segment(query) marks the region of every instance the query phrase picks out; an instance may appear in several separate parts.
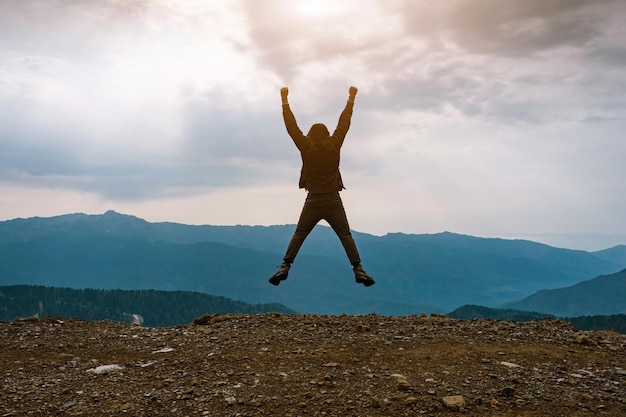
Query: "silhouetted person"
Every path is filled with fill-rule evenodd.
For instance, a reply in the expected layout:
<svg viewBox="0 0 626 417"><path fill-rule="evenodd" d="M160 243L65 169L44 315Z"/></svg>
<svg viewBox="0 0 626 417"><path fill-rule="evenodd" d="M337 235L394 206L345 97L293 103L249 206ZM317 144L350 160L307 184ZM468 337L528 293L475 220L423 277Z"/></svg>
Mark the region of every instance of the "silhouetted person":
<svg viewBox="0 0 626 417"><path fill-rule="evenodd" d="M303 163L298 187L306 189L308 193L296 229L287 249L281 265L276 272L270 277L269 282L274 285L279 285L281 281L287 279L290 267L303 243L306 238L318 222L323 219L327 221L339 238L353 267L356 282L370 287L376 281L364 271L356 245L352 236L339 192L344 188L339 169L341 147L350 125L357 88L349 87L349 98L332 135L324 124L313 124L306 137L299 128L288 102L288 88L284 87L281 91L283 117L287 131L300 152Z"/></svg>

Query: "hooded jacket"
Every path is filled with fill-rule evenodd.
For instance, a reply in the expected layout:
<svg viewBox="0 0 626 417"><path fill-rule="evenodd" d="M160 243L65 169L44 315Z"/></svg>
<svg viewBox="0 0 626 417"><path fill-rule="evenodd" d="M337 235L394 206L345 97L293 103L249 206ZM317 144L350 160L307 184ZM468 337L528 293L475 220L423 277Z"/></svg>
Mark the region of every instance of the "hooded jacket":
<svg viewBox="0 0 626 417"><path fill-rule="evenodd" d="M306 136L302 133L288 104L283 104L283 118L289 135L300 152L302 160L302 168L298 187L303 188L312 193L329 193L341 191L344 187L339 169L340 159L340 150L350 126L354 103L348 101L340 116L336 129L331 136L325 125L321 124L314 124Z"/></svg>

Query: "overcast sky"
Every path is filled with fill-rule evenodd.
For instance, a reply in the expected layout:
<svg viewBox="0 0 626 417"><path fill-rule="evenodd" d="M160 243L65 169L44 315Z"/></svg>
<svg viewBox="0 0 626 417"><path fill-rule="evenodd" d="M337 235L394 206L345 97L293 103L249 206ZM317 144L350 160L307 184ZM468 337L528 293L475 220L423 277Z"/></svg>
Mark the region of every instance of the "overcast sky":
<svg viewBox="0 0 626 417"><path fill-rule="evenodd" d="M573 249L598 250L626 242L626 2L622 0L384 0L250 1L135 0L0 0L0 220L81 212L96 215L110 209L154 221L223 225L295 224L306 194L298 188L300 155L283 128L279 87L289 86L291 106L303 131L319 121L333 130L353 84L359 88L351 127L342 149L343 198L352 230L373 234L453 232L485 237L521 238Z"/></svg>

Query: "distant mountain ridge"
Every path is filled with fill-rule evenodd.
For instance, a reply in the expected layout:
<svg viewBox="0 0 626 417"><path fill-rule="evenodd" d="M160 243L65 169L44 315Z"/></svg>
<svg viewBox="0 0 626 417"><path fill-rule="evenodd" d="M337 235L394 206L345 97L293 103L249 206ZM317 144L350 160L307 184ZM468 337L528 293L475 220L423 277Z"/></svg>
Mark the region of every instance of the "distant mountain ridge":
<svg viewBox="0 0 626 417"><path fill-rule="evenodd" d="M151 223L136 217L109 211L101 215L71 214L47 218L16 219L0 222L0 285L28 284L77 288L126 289L147 289L197 291L252 303L281 303L301 313L358 314L373 312L396 315L450 311L465 303L492 306L521 299L541 290L565 287L625 268L618 257L607 259L588 252L560 249L529 241L480 238L446 232L425 235L390 234L380 237L353 231L367 271L377 278L377 284L367 289L356 285L342 247L331 229L320 225L311 233L292 268L289 279L278 287L269 286L267 279L279 263L295 226L195 226L172 223Z"/></svg>
<svg viewBox="0 0 626 417"><path fill-rule="evenodd" d="M626 268L618 273L600 276L593 279L584 281L568 287L548 290L542 290L518 301L507 303L503 306L510 308L540 312L563 317L578 315L601 315L610 310L615 314L626 314Z"/></svg>
<svg viewBox="0 0 626 417"><path fill-rule="evenodd" d="M626 245L619 245L614 247L599 251L593 252L593 255L601 259L607 260L607 261L622 265L626 265Z"/></svg>

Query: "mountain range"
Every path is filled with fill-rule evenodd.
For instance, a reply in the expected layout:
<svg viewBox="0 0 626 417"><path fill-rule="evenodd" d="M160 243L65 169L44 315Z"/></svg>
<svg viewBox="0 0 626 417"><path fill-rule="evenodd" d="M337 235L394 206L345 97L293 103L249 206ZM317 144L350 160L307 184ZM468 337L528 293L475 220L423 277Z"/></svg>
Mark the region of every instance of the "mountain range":
<svg viewBox="0 0 626 417"><path fill-rule="evenodd" d="M605 311L610 311L614 314L626 314L626 268L618 273L600 276L593 279L584 281L565 288L539 291L519 301L506 303L507 308L530 311L534 311L551 314L560 317L570 317L576 315L586 315L590 316L606 314Z"/></svg>
<svg viewBox="0 0 626 417"><path fill-rule="evenodd" d="M368 288L355 284L351 269L340 242L329 227L318 225L307 240L291 269L289 279L276 288L266 281L278 265L294 229L295 225L257 226L197 226L165 222L152 223L136 217L109 211L101 215L71 214L46 218L39 217L0 221L0 285L28 284L83 289L149 289L175 291L195 291L252 303L280 303L300 313L353 314L377 313L395 315L438 312L445 313L467 303L496 307L520 301L539 291L569 287L602 275L613 274L626 268L626 246L619 246L596 252L562 249L530 241L475 237L447 232L435 234L409 234L393 233L382 236L353 232L366 270L377 279L376 285ZM600 303L607 308L597 314L618 314L613 303Z"/></svg>

